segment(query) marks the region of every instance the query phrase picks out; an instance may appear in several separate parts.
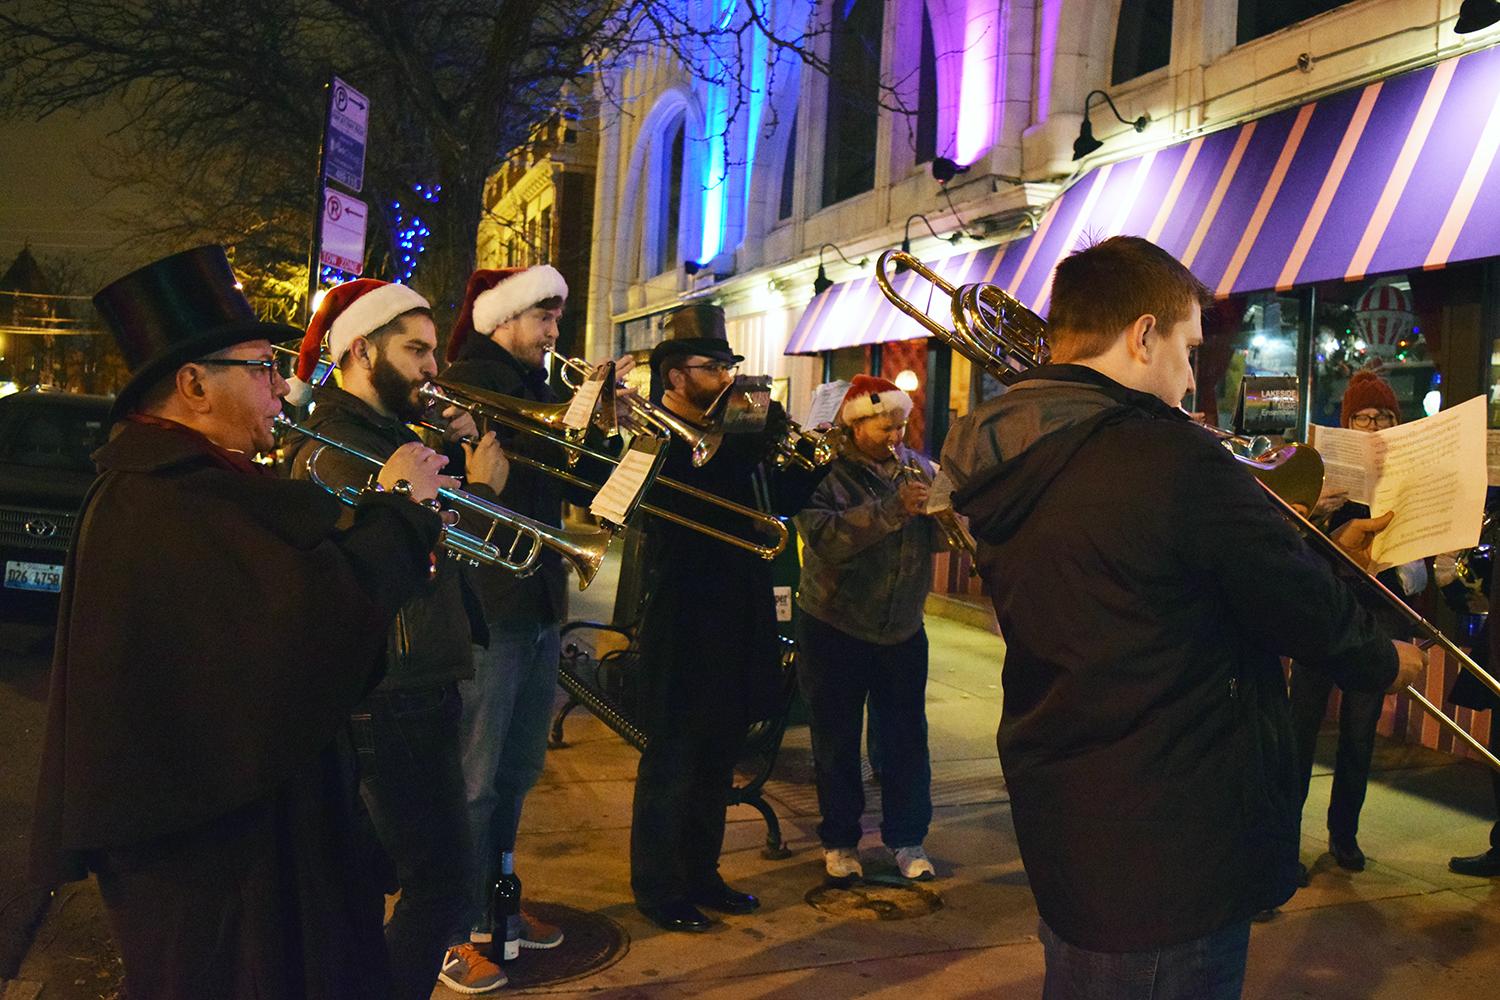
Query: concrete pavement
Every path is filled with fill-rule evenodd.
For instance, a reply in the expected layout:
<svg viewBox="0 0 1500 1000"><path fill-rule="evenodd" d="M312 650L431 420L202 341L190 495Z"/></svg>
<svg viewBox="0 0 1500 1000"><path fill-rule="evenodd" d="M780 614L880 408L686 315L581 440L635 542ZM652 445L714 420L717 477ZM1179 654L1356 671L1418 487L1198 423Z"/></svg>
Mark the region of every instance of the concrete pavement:
<svg viewBox="0 0 1500 1000"><path fill-rule="evenodd" d="M942 998L1039 996L1043 967L1035 911L1019 858L993 740L1000 707L998 638L969 624L929 619L933 654L928 696L936 815L928 847L940 871L941 909L909 920L877 920L872 909L832 913L813 908L805 898L822 883L807 727L791 728L768 791L794 856L778 861L762 858L764 824L748 806L731 811L722 869L730 884L761 896L763 909L750 917L725 917L710 933L693 936L660 932L633 909L628 891L628 837L635 753L581 709L567 722L567 746L549 752L546 774L528 801L518 862L528 896L606 915L626 929L629 947L613 964L582 979L527 991L563 997L666 998ZM1304 818L1303 857L1313 869L1313 881L1273 920L1253 928L1247 998L1500 997L1500 881L1459 878L1445 871L1447 857L1484 847L1490 820L1488 776L1478 767L1420 749L1380 742L1360 838L1371 865L1359 875L1342 872L1327 858L1322 819L1330 789L1331 736L1321 756ZM19 973L20 981L43 986L42 998L113 996L110 953L95 892L90 882L59 892ZM867 875L892 871L877 841L879 787L871 785L864 849ZM612 587L606 577L573 605L574 617L607 616ZM547 962L547 952L525 952L521 962ZM433 997L455 997L440 987Z"/></svg>

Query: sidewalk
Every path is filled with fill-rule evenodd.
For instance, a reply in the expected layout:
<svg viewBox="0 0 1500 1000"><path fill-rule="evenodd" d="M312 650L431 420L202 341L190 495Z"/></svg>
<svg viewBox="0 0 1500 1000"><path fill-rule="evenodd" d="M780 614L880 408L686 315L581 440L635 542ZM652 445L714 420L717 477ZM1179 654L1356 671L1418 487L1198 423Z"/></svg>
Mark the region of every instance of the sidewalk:
<svg viewBox="0 0 1500 1000"><path fill-rule="evenodd" d="M1000 640L990 632L942 618L929 618L932 654L928 699L936 813L928 847L943 878L927 885L942 895L941 909L909 920L879 920L874 910L833 914L815 909L805 898L822 883L807 727L791 727L769 793L794 856L778 862L761 857L765 825L748 806L731 811L722 869L730 884L762 897L760 913L725 919L710 932L693 936L661 932L634 911L628 888L628 845L635 752L580 709L567 720L567 746L549 752L546 773L528 801L518 862L529 897L606 915L625 929L630 943L617 962L580 980L527 992L567 998L894 998L1038 997L1043 968L1034 907L1017 851L993 737L1000 710ZM1315 774L1304 820L1303 855L1314 877L1275 920L1254 926L1245 997L1387 998L1500 996L1500 882L1455 877L1445 870L1448 856L1482 849L1489 826L1489 782L1481 768L1420 749L1379 743L1360 840L1371 861L1366 872L1351 875L1331 866L1322 827L1330 784L1331 737ZM95 889L90 882L60 891L21 969L20 980L44 985L42 999L111 997L109 948ZM867 784L871 804L863 846L867 875L892 870L877 842L879 787ZM614 582L606 577L574 601L572 617L607 616ZM546 962L547 952L526 952L521 962ZM440 987L433 997L456 997Z"/></svg>

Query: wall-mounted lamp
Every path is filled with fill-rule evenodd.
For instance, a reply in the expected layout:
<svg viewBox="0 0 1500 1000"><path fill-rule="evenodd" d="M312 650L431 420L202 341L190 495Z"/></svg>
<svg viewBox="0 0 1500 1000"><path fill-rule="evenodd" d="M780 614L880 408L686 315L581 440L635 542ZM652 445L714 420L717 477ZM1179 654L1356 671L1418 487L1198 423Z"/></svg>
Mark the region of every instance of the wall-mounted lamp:
<svg viewBox="0 0 1500 1000"><path fill-rule="evenodd" d="M959 174L965 173L970 169L969 165L960 166L954 161L945 157L938 157L931 162L931 174L938 183L945 184Z"/></svg>
<svg viewBox="0 0 1500 1000"><path fill-rule="evenodd" d="M696 275L702 268L702 264L694 260L685 260L683 263L683 268L686 275L691 276Z"/></svg>
<svg viewBox="0 0 1500 1000"><path fill-rule="evenodd" d="M956 243L963 238L964 233L956 231L946 237L938 235L927 217L920 213L914 213L906 219L901 246L902 253L909 254L911 249L909 233L911 222L916 219L921 219L935 239L943 240L950 243ZM898 261L895 266L895 271L900 274L908 268Z"/></svg>
<svg viewBox="0 0 1500 1000"><path fill-rule="evenodd" d="M1095 95L1102 96L1120 123L1129 125L1138 133L1143 132L1150 123L1149 116L1143 114L1132 122L1123 117L1108 94L1101 90L1092 90L1086 97L1079 134L1073 145L1073 161L1081 159L1102 147L1103 143L1094 137L1089 113L1092 99Z"/></svg>
<svg viewBox="0 0 1500 1000"><path fill-rule="evenodd" d="M1463 0L1454 29L1455 33L1466 34L1478 31L1500 22L1500 0Z"/></svg>
<svg viewBox="0 0 1500 1000"><path fill-rule="evenodd" d="M832 248L847 265L864 268L869 262L867 257L863 257L857 262L851 262L835 244L825 243L819 248L819 264L818 271L813 283L814 295L819 295L835 284L827 277L822 255L826 249Z"/></svg>

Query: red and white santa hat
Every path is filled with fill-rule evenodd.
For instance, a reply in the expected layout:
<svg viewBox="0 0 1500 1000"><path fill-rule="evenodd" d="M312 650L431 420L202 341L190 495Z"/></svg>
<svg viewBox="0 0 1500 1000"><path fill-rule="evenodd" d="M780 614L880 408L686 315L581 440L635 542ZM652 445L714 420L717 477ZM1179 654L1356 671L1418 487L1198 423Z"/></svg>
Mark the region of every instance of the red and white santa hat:
<svg viewBox="0 0 1500 1000"><path fill-rule="evenodd" d="M480 269L471 275L466 287L464 300L449 340L447 358L450 362L456 360L463 344L471 331L487 335L506 321L547 299L568 297L568 286L560 271L549 265L543 264L524 268Z"/></svg>
<svg viewBox="0 0 1500 1000"><path fill-rule="evenodd" d="M876 376L860 374L854 377L841 405L840 420L847 426L862 418L888 414L898 414L903 420L908 416L914 405L911 397L889 380Z"/></svg>
<svg viewBox="0 0 1500 1000"><path fill-rule="evenodd" d="M362 277L339 285L328 290L313 316L301 344L294 378L289 380L290 390L286 399L295 406L304 405L310 397L312 386L310 382L326 345L327 354L335 366L356 338L370 334L408 311L431 308L429 302L409 286Z"/></svg>

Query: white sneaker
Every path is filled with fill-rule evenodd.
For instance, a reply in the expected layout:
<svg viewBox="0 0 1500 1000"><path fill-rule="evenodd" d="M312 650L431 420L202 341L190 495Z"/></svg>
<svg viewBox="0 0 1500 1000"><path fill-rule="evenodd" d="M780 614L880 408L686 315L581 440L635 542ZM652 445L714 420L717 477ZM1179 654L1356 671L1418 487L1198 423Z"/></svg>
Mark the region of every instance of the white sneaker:
<svg viewBox="0 0 1500 1000"><path fill-rule="evenodd" d="M851 848L824 848L825 871L829 878L838 881L849 881L862 877L863 873L857 849Z"/></svg>
<svg viewBox="0 0 1500 1000"><path fill-rule="evenodd" d="M929 880L936 877L935 868L921 845L896 848L894 855L900 874L905 878L913 880Z"/></svg>

